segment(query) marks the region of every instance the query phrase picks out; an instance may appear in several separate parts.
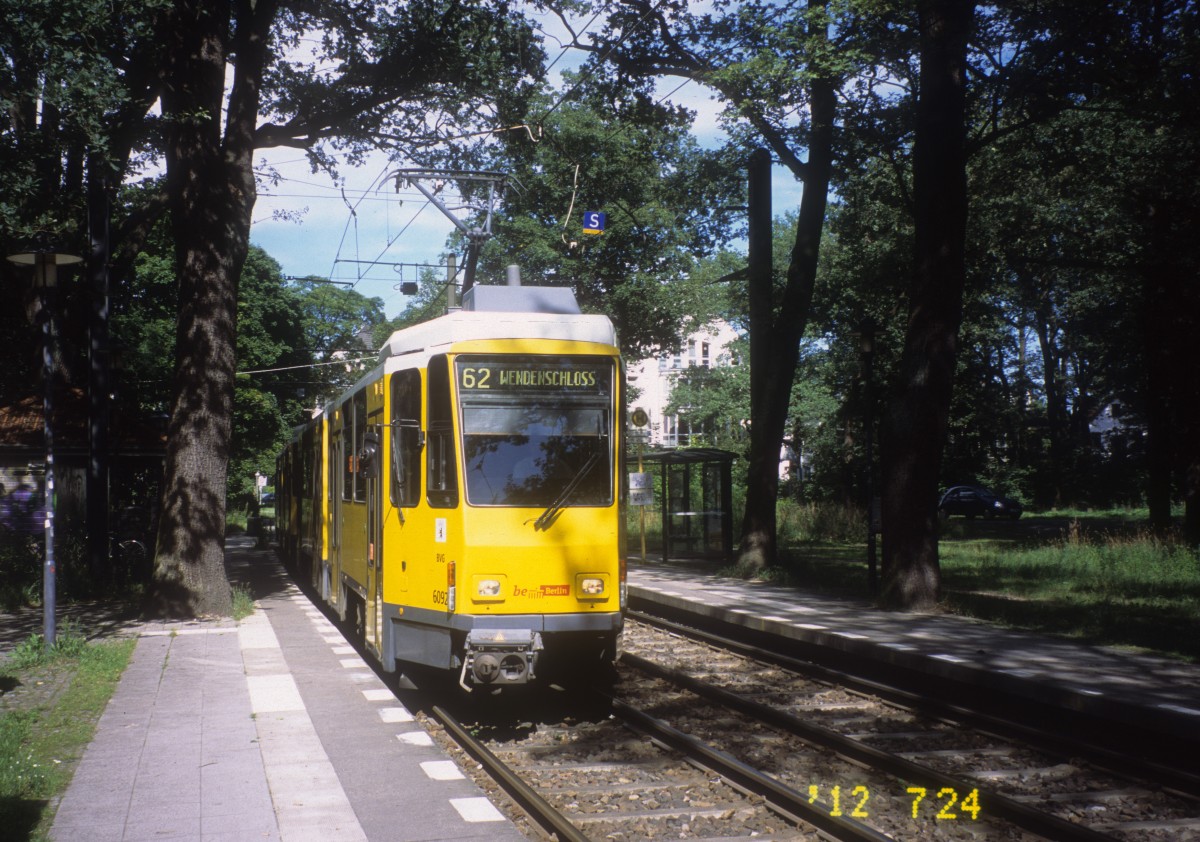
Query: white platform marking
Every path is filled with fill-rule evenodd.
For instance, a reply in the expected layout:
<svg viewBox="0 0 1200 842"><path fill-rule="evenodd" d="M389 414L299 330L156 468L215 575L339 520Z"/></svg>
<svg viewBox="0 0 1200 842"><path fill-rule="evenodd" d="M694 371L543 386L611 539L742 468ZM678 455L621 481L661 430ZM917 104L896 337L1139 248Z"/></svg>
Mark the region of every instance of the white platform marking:
<svg viewBox="0 0 1200 842"><path fill-rule="evenodd" d="M465 821L473 823L503 821L504 817L487 798L481 797L450 799L450 803Z"/></svg>
<svg viewBox="0 0 1200 842"><path fill-rule="evenodd" d="M383 722L388 723L414 722L414 717L405 707L386 707L379 710L379 715Z"/></svg>
<svg viewBox="0 0 1200 842"><path fill-rule="evenodd" d="M247 676L252 713L261 713L305 710L304 705L294 680L290 674L280 675Z"/></svg>
<svg viewBox="0 0 1200 842"><path fill-rule="evenodd" d="M414 731L395 735L397 739L405 744L417 746L433 746L433 741L430 735L423 731Z"/></svg>
<svg viewBox="0 0 1200 842"><path fill-rule="evenodd" d="M421 768L430 779L434 780L443 781L463 779L465 777L453 761L445 760L440 761L427 761L420 763Z"/></svg>

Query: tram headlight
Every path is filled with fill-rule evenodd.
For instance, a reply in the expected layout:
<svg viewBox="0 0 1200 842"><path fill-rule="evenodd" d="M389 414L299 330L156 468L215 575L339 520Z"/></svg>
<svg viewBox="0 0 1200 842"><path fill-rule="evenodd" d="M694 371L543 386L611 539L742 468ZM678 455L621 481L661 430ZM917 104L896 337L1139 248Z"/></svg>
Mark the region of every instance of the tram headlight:
<svg viewBox="0 0 1200 842"><path fill-rule="evenodd" d="M611 597L609 589L610 577L602 573L590 572L575 575L574 592L578 600L588 602L607 602Z"/></svg>
<svg viewBox="0 0 1200 842"><path fill-rule="evenodd" d="M594 597L603 595L605 588L605 584L602 578L588 577L580 580L580 593L585 596L589 596Z"/></svg>
<svg viewBox="0 0 1200 842"><path fill-rule="evenodd" d="M493 572L471 575L468 583L463 583L467 589L466 594L474 604L497 604L504 601L507 588L507 578L504 574Z"/></svg>

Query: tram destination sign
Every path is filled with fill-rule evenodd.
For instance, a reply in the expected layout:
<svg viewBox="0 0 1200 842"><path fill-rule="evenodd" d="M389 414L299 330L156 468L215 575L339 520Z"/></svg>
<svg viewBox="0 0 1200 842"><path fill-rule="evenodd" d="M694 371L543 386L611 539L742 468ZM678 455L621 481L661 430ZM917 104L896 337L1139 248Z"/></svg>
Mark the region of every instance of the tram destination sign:
<svg viewBox="0 0 1200 842"><path fill-rule="evenodd" d="M608 394L610 390L612 366L608 361L583 358L557 358L551 362L536 361L528 358L508 359L460 358L457 365L459 388L465 392L571 392Z"/></svg>

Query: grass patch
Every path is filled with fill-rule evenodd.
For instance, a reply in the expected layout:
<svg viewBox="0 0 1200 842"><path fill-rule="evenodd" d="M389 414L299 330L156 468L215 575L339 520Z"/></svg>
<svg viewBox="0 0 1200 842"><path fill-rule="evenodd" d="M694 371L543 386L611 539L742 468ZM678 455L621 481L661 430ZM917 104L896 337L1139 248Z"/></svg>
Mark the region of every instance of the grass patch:
<svg viewBox="0 0 1200 842"><path fill-rule="evenodd" d="M939 544L944 610L1016 628L1064 636L1096 644L1132 647L1171 657L1200 661L1200 564L1200 554L1179 542L1161 539L1146 531L1145 511L1116 510L1099 512L1059 511L1029 516L1016 522L953 519L943 524ZM863 513L852 509L841 515L821 508L785 504L779 512L780 566L760 573L761 579L825 594L869 597ZM745 576L737 567L720 571L722 575ZM881 544L876 562L882 563Z"/></svg>
<svg viewBox="0 0 1200 842"><path fill-rule="evenodd" d="M1200 658L1200 639L1193 633L1200 618L1200 557L1186 546L1142 533L1089 536L1078 530L1068 530L1066 536L1043 543L1004 547L990 542L942 542L940 549L946 606L952 611L1032 630L1071 636L1097 643L1131 646L1195 660Z"/></svg>
<svg viewBox="0 0 1200 842"><path fill-rule="evenodd" d="M5 828L5 838L20 840L45 840L53 817L49 806L66 789L76 764L94 734L95 727L129 661L136 641L128 640L88 643L69 629L59 636L54 647L47 647L37 634L24 643L0 667L0 679L6 694L15 693L25 698L0 714L0 827ZM47 686L61 688L58 692L42 693L37 689Z"/></svg>
<svg viewBox="0 0 1200 842"><path fill-rule="evenodd" d="M240 585L234 585L232 588L232 615L234 620L240 620L251 615L254 610L254 599L248 588Z"/></svg>

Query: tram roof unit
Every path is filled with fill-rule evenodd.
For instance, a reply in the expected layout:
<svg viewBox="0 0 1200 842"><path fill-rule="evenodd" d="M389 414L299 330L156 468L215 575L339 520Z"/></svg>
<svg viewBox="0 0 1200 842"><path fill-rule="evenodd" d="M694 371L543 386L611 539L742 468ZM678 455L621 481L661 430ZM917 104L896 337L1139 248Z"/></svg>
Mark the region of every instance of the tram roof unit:
<svg viewBox="0 0 1200 842"><path fill-rule="evenodd" d="M512 286L476 286L464 298L464 309L395 332L380 350L380 362L399 356L424 352L470 340L511 338L518 339L551 339L590 342L612 346L617 344L615 329L608 316L581 314L571 289L556 287Z"/></svg>

